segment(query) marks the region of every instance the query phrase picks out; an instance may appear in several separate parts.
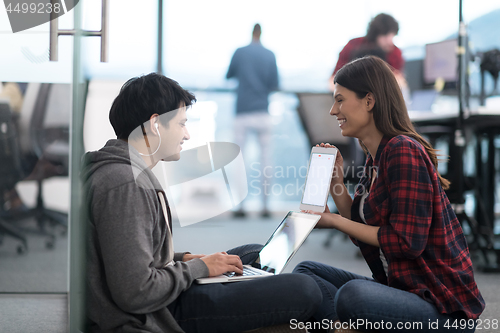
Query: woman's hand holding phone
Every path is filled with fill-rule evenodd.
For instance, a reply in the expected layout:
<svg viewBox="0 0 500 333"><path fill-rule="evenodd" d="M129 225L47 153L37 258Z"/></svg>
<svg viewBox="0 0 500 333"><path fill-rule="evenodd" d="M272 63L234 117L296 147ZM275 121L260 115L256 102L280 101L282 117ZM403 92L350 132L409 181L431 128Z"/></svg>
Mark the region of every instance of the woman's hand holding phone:
<svg viewBox="0 0 500 333"><path fill-rule="evenodd" d="M344 183L344 179L343 158L340 152L337 147L336 161L333 168L331 181L330 184L330 193L332 197L341 216L345 218L350 219L351 214L350 212L352 203L352 199ZM325 220L324 227L331 224L331 218L338 214L329 214L325 212L324 214L331 217ZM330 148L336 148L335 146L328 143L322 143L317 147ZM323 223L320 223L319 227L323 227ZM340 184L340 187L336 186Z"/></svg>
<svg viewBox="0 0 500 333"><path fill-rule="evenodd" d="M328 205L325 206L325 210L323 213L311 211L312 210L302 210L303 213L319 215L321 215L321 218L316 225L315 228L316 229L333 228L332 221L335 217L333 216L339 214L332 214L329 209Z"/></svg>
<svg viewBox="0 0 500 333"><path fill-rule="evenodd" d="M332 179L330 185L330 193L332 193L333 188L338 184L343 184L344 182L343 158L337 147L328 143L322 143L315 146L318 146L316 147L333 148L337 148L337 152L336 159L332 174Z"/></svg>

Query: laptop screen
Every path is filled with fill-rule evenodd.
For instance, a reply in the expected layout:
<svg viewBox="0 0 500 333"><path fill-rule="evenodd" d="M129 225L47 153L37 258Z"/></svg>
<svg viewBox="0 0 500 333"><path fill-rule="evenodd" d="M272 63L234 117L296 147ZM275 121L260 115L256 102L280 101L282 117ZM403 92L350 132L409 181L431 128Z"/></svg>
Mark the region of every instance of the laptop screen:
<svg viewBox="0 0 500 333"><path fill-rule="evenodd" d="M436 90L432 89L430 90L417 90L413 92L412 96L412 100L408 108L413 111L432 111L432 106L436 100L439 94Z"/></svg>
<svg viewBox="0 0 500 333"><path fill-rule="evenodd" d="M300 247L316 224L320 217L319 215L306 214L297 212L289 212L274 232L266 244L259 253L259 256L252 266L274 274L280 274L288 262Z"/></svg>

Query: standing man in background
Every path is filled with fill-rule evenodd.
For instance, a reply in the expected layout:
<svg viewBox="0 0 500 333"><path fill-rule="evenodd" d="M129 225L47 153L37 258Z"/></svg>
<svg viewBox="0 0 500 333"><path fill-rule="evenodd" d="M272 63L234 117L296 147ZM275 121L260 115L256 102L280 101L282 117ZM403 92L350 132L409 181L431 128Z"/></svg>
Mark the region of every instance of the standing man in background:
<svg viewBox="0 0 500 333"><path fill-rule="evenodd" d="M264 174L264 168L270 165L271 120L268 110L268 97L270 92L278 89L278 72L275 56L273 52L263 47L260 41L261 31L261 24L255 24L252 35L252 41L249 45L237 49L232 58L227 74L227 79L234 78L238 80L236 111L234 130L235 130L235 140L242 150L246 142L247 134L251 131L257 134L260 146L260 185L257 192L263 196L263 207L261 217L269 217L268 201L270 174ZM246 214L242 203L238 211L234 213L235 217L245 217ZM254 183L252 189L256 188Z"/></svg>

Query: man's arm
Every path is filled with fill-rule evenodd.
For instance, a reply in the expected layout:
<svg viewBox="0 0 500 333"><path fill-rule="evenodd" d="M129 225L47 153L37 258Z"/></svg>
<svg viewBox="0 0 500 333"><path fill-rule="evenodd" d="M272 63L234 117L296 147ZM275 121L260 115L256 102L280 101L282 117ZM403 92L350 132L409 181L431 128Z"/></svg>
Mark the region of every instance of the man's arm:
<svg viewBox="0 0 500 333"><path fill-rule="evenodd" d="M193 255L189 252L175 252L173 261L188 261L195 258L200 257L200 258L204 255Z"/></svg>
<svg viewBox="0 0 500 333"><path fill-rule="evenodd" d="M228 70L226 76L227 79L229 79L237 76L238 56L238 50L236 50L232 57Z"/></svg>
<svg viewBox="0 0 500 333"><path fill-rule="evenodd" d="M133 313L146 313L153 312L166 306L176 299L180 293L189 288L196 278L208 276L209 270L206 264L198 257L185 263L181 261L167 267L157 267L157 263L154 258L153 237L154 230L160 222L157 208L154 203L157 199L155 191L150 191L139 188L134 183L129 183L110 190L95 203L92 208L100 251L106 278L106 283L113 299L122 310Z"/></svg>
<svg viewBox="0 0 500 333"><path fill-rule="evenodd" d="M404 59L402 53L402 51L397 47L395 45L393 50L387 54L387 63L388 63L398 72L402 75L404 76Z"/></svg>
<svg viewBox="0 0 500 333"><path fill-rule="evenodd" d="M278 70L276 60L276 58L274 54L272 54L272 58L270 72L269 89L270 91L274 91L278 90L279 86Z"/></svg>

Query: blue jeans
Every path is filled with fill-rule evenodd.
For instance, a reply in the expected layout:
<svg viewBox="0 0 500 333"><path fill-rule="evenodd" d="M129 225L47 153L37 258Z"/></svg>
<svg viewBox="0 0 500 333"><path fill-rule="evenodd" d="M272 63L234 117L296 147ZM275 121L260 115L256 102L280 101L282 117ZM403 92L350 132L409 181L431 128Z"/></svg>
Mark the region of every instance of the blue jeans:
<svg viewBox="0 0 500 333"><path fill-rule="evenodd" d="M248 281L202 285L194 284L167 307L185 332L238 332L280 324L289 323L292 318L303 322L309 319L321 303L321 291L313 279L302 274L282 274ZM244 264L250 264L255 260L262 246L255 244L241 246L231 250L226 253L239 255Z"/></svg>
<svg viewBox="0 0 500 333"><path fill-rule="evenodd" d="M313 316L316 321L334 321L339 320L343 323L357 323L350 328L365 332L375 331L380 332L427 332L431 333L440 332L474 332L475 328L458 329L451 327L454 323L460 327L460 319L466 319L465 314L441 314L434 304L427 302L418 295L381 284L370 278L362 276L323 264L311 261L299 263L293 272L307 275L313 278L320 288L323 295L323 302ZM444 326L448 323L449 329Z"/></svg>

